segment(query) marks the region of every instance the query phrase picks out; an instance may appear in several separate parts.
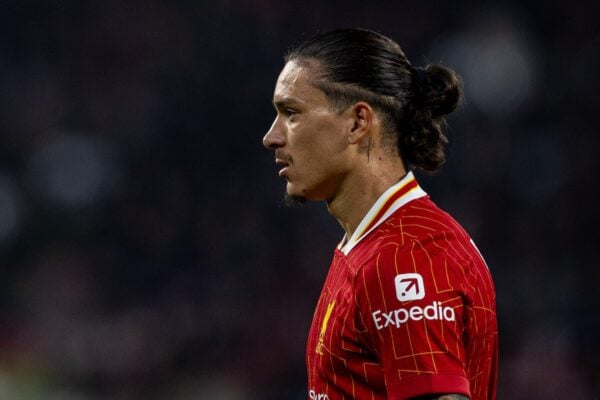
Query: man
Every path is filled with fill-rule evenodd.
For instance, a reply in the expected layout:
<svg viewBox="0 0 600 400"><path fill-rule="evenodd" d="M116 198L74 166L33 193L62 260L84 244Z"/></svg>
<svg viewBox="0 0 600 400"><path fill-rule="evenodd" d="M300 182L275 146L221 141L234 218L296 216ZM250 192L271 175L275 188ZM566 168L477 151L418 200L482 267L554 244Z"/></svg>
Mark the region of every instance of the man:
<svg viewBox="0 0 600 400"><path fill-rule="evenodd" d="M276 83L273 100L278 115L262 141L266 147L275 151L275 162L282 167L278 174L286 180L288 198L295 200L323 200L345 231L345 236L337 248L315 312L307 346L308 399L495 399L497 350L497 330L494 288L488 268L469 236L449 215L439 209L420 187L411 171L417 168L432 173L445 161L444 116L455 108L460 98L460 81L453 71L438 65L430 65L423 69L413 68L398 45L389 38L367 30L349 29L322 34L303 43L287 55L285 65Z"/></svg>

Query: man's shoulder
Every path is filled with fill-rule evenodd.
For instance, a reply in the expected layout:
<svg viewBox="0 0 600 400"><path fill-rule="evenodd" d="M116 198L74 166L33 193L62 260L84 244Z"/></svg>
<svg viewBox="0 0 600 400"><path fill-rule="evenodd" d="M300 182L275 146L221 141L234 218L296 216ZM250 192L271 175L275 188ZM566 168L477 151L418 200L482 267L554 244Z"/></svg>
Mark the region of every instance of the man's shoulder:
<svg viewBox="0 0 600 400"><path fill-rule="evenodd" d="M427 196L410 202L395 212L350 253L348 261L357 270L382 260L393 259L397 260L407 257L411 257L415 250L427 252L431 256L445 252L452 247L462 247L470 243L470 237L458 222L449 214L440 208Z"/></svg>
<svg viewBox="0 0 600 400"><path fill-rule="evenodd" d="M387 222L389 224L402 224L404 228L413 231L418 231L423 230L427 231L438 230L452 230L461 227L450 214L439 207L427 196L412 201L401 208L391 216Z"/></svg>
<svg viewBox="0 0 600 400"><path fill-rule="evenodd" d="M419 246L430 247L436 247L445 246L451 242L470 242L470 236L459 222L447 212L440 208L428 197L425 197L415 200L398 210L385 222L381 228L382 237L390 236L403 239L400 242L405 245L409 243L414 245L415 241Z"/></svg>

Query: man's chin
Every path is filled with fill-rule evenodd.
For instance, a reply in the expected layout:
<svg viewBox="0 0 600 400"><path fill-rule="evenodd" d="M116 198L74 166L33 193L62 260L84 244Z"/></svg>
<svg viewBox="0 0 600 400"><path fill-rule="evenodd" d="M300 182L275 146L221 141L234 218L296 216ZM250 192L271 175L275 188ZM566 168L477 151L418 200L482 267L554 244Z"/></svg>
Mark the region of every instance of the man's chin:
<svg viewBox="0 0 600 400"><path fill-rule="evenodd" d="M300 206L307 202L307 197L287 193L284 197L284 204L289 207L295 207Z"/></svg>

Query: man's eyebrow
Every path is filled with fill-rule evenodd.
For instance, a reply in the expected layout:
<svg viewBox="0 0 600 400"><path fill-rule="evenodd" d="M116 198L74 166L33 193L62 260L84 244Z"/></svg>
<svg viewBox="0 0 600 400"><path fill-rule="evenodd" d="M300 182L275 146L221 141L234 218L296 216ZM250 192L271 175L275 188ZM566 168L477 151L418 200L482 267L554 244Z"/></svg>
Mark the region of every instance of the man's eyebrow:
<svg viewBox="0 0 600 400"><path fill-rule="evenodd" d="M280 109L296 104L301 104L304 102L299 99L292 97L283 97L275 100L274 98L273 103L273 104L276 109Z"/></svg>

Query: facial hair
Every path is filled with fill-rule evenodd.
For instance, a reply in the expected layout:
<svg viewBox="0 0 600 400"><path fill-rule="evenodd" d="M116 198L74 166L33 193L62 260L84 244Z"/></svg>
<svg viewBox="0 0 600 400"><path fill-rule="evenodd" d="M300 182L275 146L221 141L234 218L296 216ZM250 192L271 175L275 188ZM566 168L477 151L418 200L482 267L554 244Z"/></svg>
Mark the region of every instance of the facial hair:
<svg viewBox="0 0 600 400"><path fill-rule="evenodd" d="M284 197L283 202L286 206L291 207L297 207L301 206L305 203L307 202L307 198L302 196L294 195L290 195L286 193Z"/></svg>

